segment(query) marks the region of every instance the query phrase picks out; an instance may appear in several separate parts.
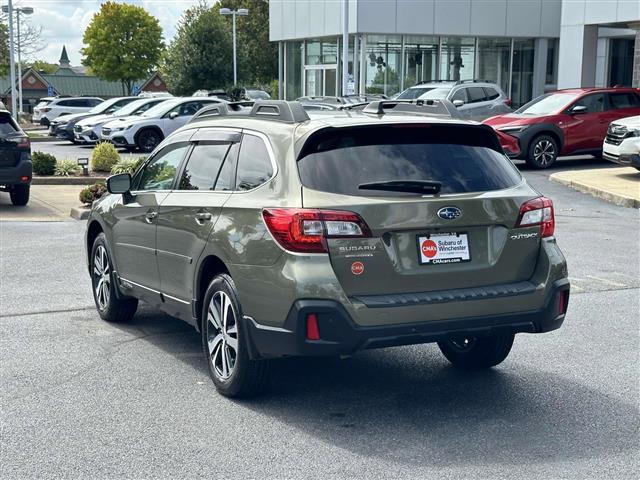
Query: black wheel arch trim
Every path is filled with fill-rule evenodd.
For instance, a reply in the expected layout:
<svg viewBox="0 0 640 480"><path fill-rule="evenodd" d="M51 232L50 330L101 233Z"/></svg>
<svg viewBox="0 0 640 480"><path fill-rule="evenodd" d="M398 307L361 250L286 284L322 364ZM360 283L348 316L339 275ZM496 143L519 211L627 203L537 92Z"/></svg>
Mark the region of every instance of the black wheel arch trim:
<svg viewBox="0 0 640 480"><path fill-rule="evenodd" d="M519 143L521 152L517 158L526 159L532 141L537 137L545 134L553 136L558 143L558 153L559 155L564 146L564 131L554 123L539 123L537 124L533 124L521 132L513 136L517 138Z"/></svg>

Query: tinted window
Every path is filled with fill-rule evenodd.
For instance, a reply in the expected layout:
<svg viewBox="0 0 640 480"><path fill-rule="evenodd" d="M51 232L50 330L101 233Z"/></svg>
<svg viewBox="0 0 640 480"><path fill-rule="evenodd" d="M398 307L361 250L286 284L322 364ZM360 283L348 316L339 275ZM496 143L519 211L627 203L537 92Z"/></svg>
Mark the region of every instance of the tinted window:
<svg viewBox="0 0 640 480"><path fill-rule="evenodd" d="M456 193L489 191L512 187L521 181L520 174L504 155L490 148L493 140L486 132L464 127L457 129L444 127L412 128L403 125L396 127L386 127L346 130L339 133L320 133L308 141L301 154L298 167L303 184L312 189L333 193L357 196L399 196L416 195L403 192L385 192L359 189L359 184L399 180L426 180L442 182L441 193Z"/></svg>
<svg viewBox="0 0 640 480"><path fill-rule="evenodd" d="M88 99L90 100L86 100L88 106L93 107L98 105L104 101L100 99Z"/></svg>
<svg viewBox="0 0 640 480"><path fill-rule="evenodd" d="M640 100L638 96L631 92L623 92L619 93L609 93L610 107L612 109L632 108L640 106Z"/></svg>
<svg viewBox="0 0 640 480"><path fill-rule="evenodd" d="M69 100L69 106L76 107L84 108L89 106L89 102L85 99L77 99L73 100Z"/></svg>
<svg viewBox="0 0 640 480"><path fill-rule="evenodd" d="M194 148L190 156L184 172L181 178L179 186L179 190L213 190L222 164L230 148L230 143L219 143L217 144L197 144Z"/></svg>
<svg viewBox="0 0 640 480"><path fill-rule="evenodd" d="M193 101L189 102L186 102L176 106L172 110L167 113L167 117L173 112L177 112L179 116L192 116L200 110L204 106L210 103L215 103L217 102L197 101Z"/></svg>
<svg viewBox="0 0 640 480"><path fill-rule="evenodd" d="M501 95L493 88L489 87L483 87L486 96L488 100L492 100L497 98Z"/></svg>
<svg viewBox="0 0 640 480"><path fill-rule="evenodd" d="M189 145L185 143L183 144L177 144L169 145L159 152L142 171L137 189L140 190L167 190L171 189L181 161Z"/></svg>
<svg viewBox="0 0 640 480"><path fill-rule="evenodd" d="M573 106L585 106L588 113L600 112L604 111L605 97L603 93L599 93L597 94L587 95L576 102Z"/></svg>
<svg viewBox="0 0 640 480"><path fill-rule="evenodd" d="M464 88L461 88L454 93L451 98L451 101L460 100L464 102L467 102L467 98L466 93Z"/></svg>
<svg viewBox="0 0 640 480"><path fill-rule="evenodd" d="M0 112L0 135L8 134L13 133L17 131L16 125L11 117L9 113Z"/></svg>
<svg viewBox="0 0 640 480"><path fill-rule="evenodd" d="M472 103L481 102L485 101L486 99L484 91L482 87L470 87L467 89L467 93L469 97L469 101Z"/></svg>
<svg viewBox="0 0 640 480"><path fill-rule="evenodd" d="M397 99L416 99L429 91L434 89L434 87L422 87L418 88L410 88L406 90L399 95L398 95Z"/></svg>
<svg viewBox="0 0 640 480"><path fill-rule="evenodd" d="M273 174L273 168L268 151L262 139L252 135L244 135L243 137L238 160L236 189L241 190L249 190L255 188L270 179Z"/></svg>
<svg viewBox="0 0 640 480"><path fill-rule="evenodd" d="M68 106L72 106L73 105L70 100L62 100L56 103L58 104L56 105L66 107Z"/></svg>

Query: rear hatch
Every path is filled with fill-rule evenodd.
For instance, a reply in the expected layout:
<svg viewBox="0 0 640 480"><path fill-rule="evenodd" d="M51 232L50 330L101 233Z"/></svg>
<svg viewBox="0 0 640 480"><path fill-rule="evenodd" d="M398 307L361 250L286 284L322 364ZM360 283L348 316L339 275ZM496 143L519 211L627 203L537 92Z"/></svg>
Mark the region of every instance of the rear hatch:
<svg viewBox="0 0 640 480"><path fill-rule="evenodd" d="M358 214L371 232L368 238L328 238L327 244L332 266L347 295L377 295L435 291L516 283L529 279L533 274L540 247L539 227L514 228L518 220L521 204L539 195L525 183L517 170L503 154L493 131L482 125L429 124L424 123L324 129L309 136L299 155L298 168L303 185L303 208L344 210Z"/></svg>
<svg viewBox="0 0 640 480"><path fill-rule="evenodd" d="M14 167L20 160L22 152L30 150L28 138L15 122L12 118L9 112L4 112L0 111L0 168L7 167Z"/></svg>

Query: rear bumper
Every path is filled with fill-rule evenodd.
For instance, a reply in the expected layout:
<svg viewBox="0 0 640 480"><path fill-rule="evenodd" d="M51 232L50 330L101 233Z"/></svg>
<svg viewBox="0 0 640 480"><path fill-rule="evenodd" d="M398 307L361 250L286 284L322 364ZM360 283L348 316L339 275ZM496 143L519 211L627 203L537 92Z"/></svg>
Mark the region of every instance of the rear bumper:
<svg viewBox="0 0 640 480"><path fill-rule="evenodd" d="M32 163L29 155L28 159L23 159L15 167L0 167L0 185L8 186L19 185L27 185L31 183L32 177ZM23 177L28 177L27 181L23 180Z"/></svg>
<svg viewBox="0 0 640 480"><path fill-rule="evenodd" d="M342 305L332 300L299 300L294 303L282 328L260 325L252 318L246 317L244 322L251 358L268 358L286 356L328 356L349 354L365 349L435 342L458 336L485 336L512 333L541 333L555 330L562 325L569 299L570 284L567 277L554 282L548 290L544 303L539 309L488 316L472 316L460 318L398 325L364 327L356 324ZM307 314L316 314L321 340L307 340L306 335ZM428 307L424 314L428 317Z"/></svg>

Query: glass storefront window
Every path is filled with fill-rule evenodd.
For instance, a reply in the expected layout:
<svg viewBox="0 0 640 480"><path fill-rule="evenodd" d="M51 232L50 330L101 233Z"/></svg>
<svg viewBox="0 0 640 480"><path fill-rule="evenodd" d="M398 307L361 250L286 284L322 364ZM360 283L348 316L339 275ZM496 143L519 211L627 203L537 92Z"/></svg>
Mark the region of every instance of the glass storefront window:
<svg viewBox="0 0 640 480"><path fill-rule="evenodd" d="M285 79L285 98L288 100L294 100L302 96L303 53L303 42L299 41L292 41L285 44L285 70L286 74Z"/></svg>
<svg viewBox="0 0 640 480"><path fill-rule="evenodd" d="M518 39L514 41L511 97L514 108L518 108L528 102L532 98L533 76L534 57L535 45L533 39Z"/></svg>
<svg viewBox="0 0 640 480"><path fill-rule="evenodd" d="M331 39L315 40L308 40L306 44L306 65L336 64L338 56L337 57L338 52L337 39L332 37Z"/></svg>
<svg viewBox="0 0 640 480"><path fill-rule="evenodd" d="M474 78L475 64L475 37L442 37L442 48L440 62L440 79L456 81Z"/></svg>
<svg viewBox="0 0 640 480"><path fill-rule="evenodd" d="M400 36L371 35L367 37L366 52L366 65L362 66L366 69L366 79L365 92L371 94L383 94L389 96L399 92L400 90L400 77L402 41Z"/></svg>
<svg viewBox="0 0 640 480"><path fill-rule="evenodd" d="M559 39L548 39L547 57L546 72L545 84L550 85L557 86L557 72L558 60L559 46L558 48Z"/></svg>
<svg viewBox="0 0 640 480"><path fill-rule="evenodd" d="M478 53L477 78L497 83L507 95L509 91L510 73L511 38L478 38Z"/></svg>
<svg viewBox="0 0 640 480"><path fill-rule="evenodd" d="M406 88L414 85L418 83L434 80L438 78L437 72L437 68L439 41L438 37L405 36L404 73L404 87Z"/></svg>

